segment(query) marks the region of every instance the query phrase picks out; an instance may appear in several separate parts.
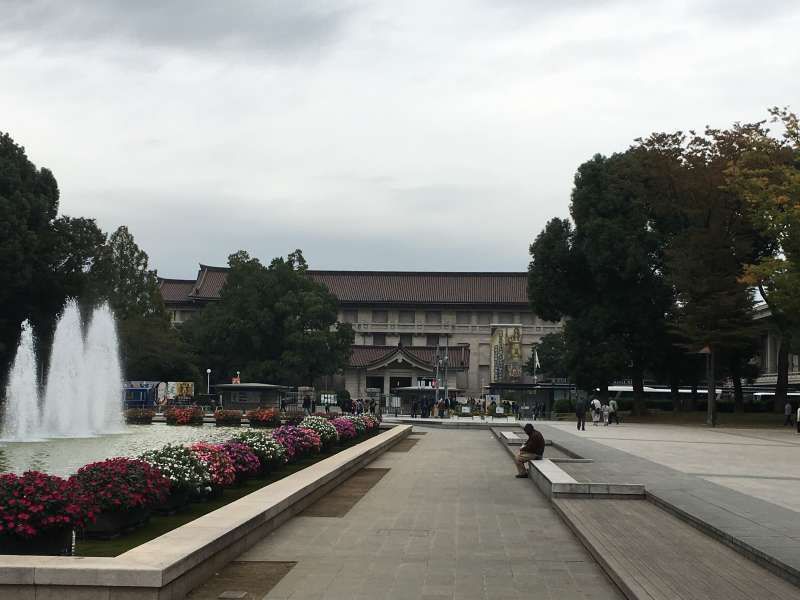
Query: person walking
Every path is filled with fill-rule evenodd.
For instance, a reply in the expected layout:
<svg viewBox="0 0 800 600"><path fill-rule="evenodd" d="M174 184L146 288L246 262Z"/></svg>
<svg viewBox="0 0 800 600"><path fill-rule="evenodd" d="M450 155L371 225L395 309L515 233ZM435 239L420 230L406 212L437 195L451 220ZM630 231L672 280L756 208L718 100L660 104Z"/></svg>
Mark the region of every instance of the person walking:
<svg viewBox="0 0 800 600"><path fill-rule="evenodd" d="M311 404L310 397L306 394L303 399L302 405L305 413L306 415L310 414L310 410Z"/></svg>
<svg viewBox="0 0 800 600"><path fill-rule="evenodd" d="M784 426L793 426L792 418L792 414L793 412L791 404L787 399L784 409L785 415Z"/></svg>
<svg viewBox="0 0 800 600"><path fill-rule="evenodd" d="M515 459L515 463L518 473L516 478L525 478L529 476L525 465L528 461L542 459L545 447L545 441L541 433L534 429L533 425L529 423L524 426L523 430L528 434L528 439L525 444L521 447Z"/></svg>
<svg viewBox="0 0 800 600"><path fill-rule="evenodd" d="M584 398L578 398L576 404L577 429L580 431L585 431L585 422L586 404Z"/></svg>
<svg viewBox="0 0 800 600"><path fill-rule="evenodd" d="M602 405L599 399L595 397L591 402L593 426L598 426L602 415Z"/></svg>
<svg viewBox="0 0 800 600"><path fill-rule="evenodd" d="M610 408L608 403L602 405L602 415L604 426L608 426L609 424L610 412Z"/></svg>
<svg viewBox="0 0 800 600"><path fill-rule="evenodd" d="M619 420L617 412L618 408L617 402L614 398L609 401L609 413L608 424L610 424L611 420L614 420L616 424L619 424Z"/></svg>

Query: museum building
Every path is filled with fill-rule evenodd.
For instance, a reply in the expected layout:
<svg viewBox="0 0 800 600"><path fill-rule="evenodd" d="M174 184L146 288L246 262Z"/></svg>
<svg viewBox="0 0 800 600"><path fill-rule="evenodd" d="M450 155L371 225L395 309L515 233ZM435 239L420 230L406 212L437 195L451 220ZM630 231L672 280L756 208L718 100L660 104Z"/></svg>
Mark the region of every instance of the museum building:
<svg viewBox="0 0 800 600"><path fill-rule="evenodd" d="M444 372L446 367L448 388L456 395L477 397L498 381L518 386L533 383L533 378L523 370L531 355L533 345L546 335L560 330L562 324L543 321L531 312L527 297L527 272L421 272L308 270L308 276L328 288L339 302L338 321L353 325L355 338L349 363L336 387L344 386L355 399L376 393L393 395L396 391L432 387L439 373L439 386L444 388ZM227 276L228 268L200 265L197 277L190 280L160 279L159 287L172 322L177 325L184 322L205 305L218 299Z"/></svg>

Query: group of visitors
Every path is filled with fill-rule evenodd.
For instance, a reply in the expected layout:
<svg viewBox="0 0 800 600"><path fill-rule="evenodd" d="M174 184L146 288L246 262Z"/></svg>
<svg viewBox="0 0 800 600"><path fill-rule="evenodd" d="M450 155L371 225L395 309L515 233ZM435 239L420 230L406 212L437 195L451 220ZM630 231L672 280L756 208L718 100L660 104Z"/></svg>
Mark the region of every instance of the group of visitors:
<svg viewBox="0 0 800 600"><path fill-rule="evenodd" d="M359 398L354 400L350 398L342 398L337 400L337 405L343 413L359 415L368 412L371 414L375 414L377 404L374 398L363 399ZM302 404L302 408L306 415L311 415L315 413L317 408L317 401L315 397L307 394L303 397ZM330 403L323 403L325 412L330 412ZM287 404L284 399L281 403L281 410L286 410Z"/></svg>
<svg viewBox="0 0 800 600"><path fill-rule="evenodd" d="M451 407L455 402L445 398L438 399L438 402L431 398L423 398L422 400L414 399L412 403L411 412L412 419L418 416L422 418L436 417L443 418L448 414Z"/></svg>
<svg viewBox="0 0 800 600"><path fill-rule="evenodd" d="M792 418L794 411L791 402L787 401L784 408L785 419L784 422L784 426L791 426L795 423L797 428L797 433L800 434L800 406L797 407L795 422L792 422Z"/></svg>
<svg viewBox="0 0 800 600"><path fill-rule="evenodd" d="M595 427L602 423L607 426L613 421L619 425L618 408L616 400L612 399L602 403L596 396L587 404L583 398L578 398L576 405L577 429L585 432L586 414L588 410L591 414L592 422Z"/></svg>

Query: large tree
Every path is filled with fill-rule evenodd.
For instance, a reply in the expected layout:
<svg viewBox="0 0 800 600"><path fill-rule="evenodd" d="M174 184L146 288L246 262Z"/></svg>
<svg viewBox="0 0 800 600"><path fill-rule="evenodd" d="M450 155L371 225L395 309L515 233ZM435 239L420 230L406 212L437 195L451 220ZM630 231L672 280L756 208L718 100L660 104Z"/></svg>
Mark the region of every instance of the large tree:
<svg viewBox="0 0 800 600"><path fill-rule="evenodd" d="M687 351L705 356L707 367L707 423L713 426L716 422L715 390L721 368L733 357L742 364L756 331L752 310L754 300L752 288L742 281L744 265L764 251L764 240L755 232L741 198L726 186L725 174L730 162L741 150L727 133L709 128L702 134L656 134L641 142L636 149L661 166L657 188L666 191L658 195L656 227L661 231L664 240L665 272L674 294L674 303L669 312L672 332L678 336L676 343ZM733 375L740 377L740 369L732 368Z"/></svg>
<svg viewBox="0 0 800 600"><path fill-rule="evenodd" d="M20 325L23 320L34 317L42 300L37 293L37 278L49 272L49 234L58 209L59 191L55 178L48 169L39 169L27 158L24 148L16 144L8 134L0 132L0 307L0 379L4 377L16 347L20 332Z"/></svg>
<svg viewBox="0 0 800 600"><path fill-rule="evenodd" d="M580 166L576 175L570 211L575 224L574 230L567 221L557 219L550 222L531 247L532 260L529 270L529 296L534 310L545 318L568 318L566 333L569 361L585 386L599 387L603 394L610 380L627 376L633 381L635 412L641 412L644 406L643 385L644 373L658 355L654 341L663 338L664 316L670 301L670 294L662 275L661 239L658 230L650 225L654 217L645 185L645 166L635 151L609 157L597 156Z"/></svg>
<svg viewBox="0 0 800 600"><path fill-rule="evenodd" d="M239 371L246 380L296 385L311 384L316 377L335 374L348 363L354 336L351 326L337 322L337 301L327 289L307 276L307 265L299 249L284 258L276 258L266 267L243 251L229 256L230 270L218 302L210 305L184 326L184 333L207 365L222 377L229 377Z"/></svg>
<svg viewBox="0 0 800 600"><path fill-rule="evenodd" d="M749 215L757 230L769 243L765 245L768 251L758 254L745 266L743 280L746 284L756 286L770 310L770 324L778 339L777 380L775 398L776 409L782 410L787 397L789 361L788 353L800 346L800 122L797 115L785 109L772 108L772 122L778 122L783 128L782 135L774 136L764 122L736 126L726 134L728 138L737 140L742 150L731 162L726 172L728 187L743 199Z"/></svg>

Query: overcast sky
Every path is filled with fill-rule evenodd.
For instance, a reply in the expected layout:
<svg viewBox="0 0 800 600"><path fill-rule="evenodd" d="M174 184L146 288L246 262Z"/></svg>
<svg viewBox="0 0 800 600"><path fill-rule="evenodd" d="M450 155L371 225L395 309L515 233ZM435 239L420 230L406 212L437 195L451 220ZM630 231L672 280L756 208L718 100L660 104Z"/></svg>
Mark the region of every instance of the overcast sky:
<svg viewBox="0 0 800 600"><path fill-rule="evenodd" d="M61 214L94 217L106 232L127 224L162 277L194 277L198 263L225 264L227 255L242 248L265 260L301 247L313 269L525 270L528 245L551 216L566 216L575 168L594 154L624 150L634 138L654 131L721 126L763 118L767 106L788 104L800 110L800 2L793 0L616 0L312 1L0 0L0 128L25 147L32 162L52 169L61 187Z"/></svg>

